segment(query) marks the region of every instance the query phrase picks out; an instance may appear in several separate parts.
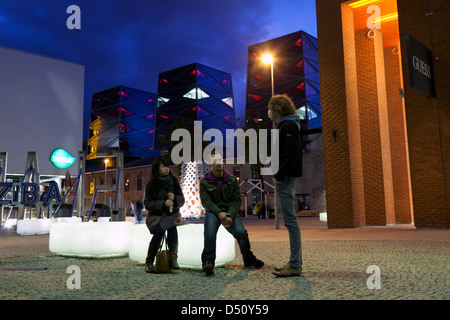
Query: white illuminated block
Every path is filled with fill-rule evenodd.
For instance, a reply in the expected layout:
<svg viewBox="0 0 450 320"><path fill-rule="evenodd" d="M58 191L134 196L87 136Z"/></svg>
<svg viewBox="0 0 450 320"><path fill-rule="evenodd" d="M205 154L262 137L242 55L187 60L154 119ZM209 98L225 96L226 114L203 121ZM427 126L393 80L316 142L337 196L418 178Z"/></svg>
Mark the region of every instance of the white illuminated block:
<svg viewBox="0 0 450 320"><path fill-rule="evenodd" d="M136 218L134 217L126 217L126 220L124 221L128 221L134 224L136 224Z"/></svg>
<svg viewBox="0 0 450 320"><path fill-rule="evenodd" d="M327 222L327 213L325 212L323 212L319 214L319 217L320 221L325 222Z"/></svg>
<svg viewBox="0 0 450 320"><path fill-rule="evenodd" d="M177 227L178 235L178 263L181 268L200 270L202 269L201 255L204 247L204 224L188 224ZM130 248L129 255L130 259L144 265L148 249L152 236L144 223L132 226L130 234ZM217 233L216 252L216 257L215 266L218 267L224 266L227 262L234 260L235 256L235 242L233 236L221 225Z"/></svg>
<svg viewBox="0 0 450 320"><path fill-rule="evenodd" d="M80 222L78 223L57 223L53 224L50 230L49 245L49 250L54 253L65 256L73 256L91 258L104 258L124 256L128 254L130 245L130 231L132 224L131 222L110 222L98 223Z"/></svg>
<svg viewBox="0 0 450 320"><path fill-rule="evenodd" d="M17 234L22 235L31 235L48 234L50 231L50 226L53 224L54 220L52 219L38 219L34 218L32 219L28 219L18 220L17 223L17 228L16 230Z"/></svg>
<svg viewBox="0 0 450 320"><path fill-rule="evenodd" d="M58 218L54 218L55 222L60 223L67 223L82 222L82 221L81 217L62 217Z"/></svg>

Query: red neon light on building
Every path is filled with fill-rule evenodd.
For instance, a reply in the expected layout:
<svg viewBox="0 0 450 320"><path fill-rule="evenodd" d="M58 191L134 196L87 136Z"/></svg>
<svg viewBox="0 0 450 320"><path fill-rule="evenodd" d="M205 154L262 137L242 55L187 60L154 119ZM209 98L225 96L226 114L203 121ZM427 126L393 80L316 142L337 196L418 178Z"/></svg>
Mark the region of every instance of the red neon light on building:
<svg viewBox="0 0 450 320"><path fill-rule="evenodd" d="M250 94L251 97L257 101L259 101L263 99L263 97L262 96Z"/></svg>

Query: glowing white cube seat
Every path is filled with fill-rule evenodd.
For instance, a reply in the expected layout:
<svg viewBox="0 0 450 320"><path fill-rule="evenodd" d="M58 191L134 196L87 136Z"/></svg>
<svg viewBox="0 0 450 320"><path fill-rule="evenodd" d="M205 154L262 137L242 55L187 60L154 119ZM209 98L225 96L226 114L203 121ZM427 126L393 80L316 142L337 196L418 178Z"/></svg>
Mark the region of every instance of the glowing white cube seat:
<svg viewBox="0 0 450 320"><path fill-rule="evenodd" d="M67 223L82 222L82 218L80 217L62 217L58 218L54 218L55 222L60 223Z"/></svg>
<svg viewBox="0 0 450 320"><path fill-rule="evenodd" d="M31 219L22 219L17 221L16 230L17 234L22 235L33 235L48 234L50 231L50 226L53 224L54 220L52 219L38 219L35 218Z"/></svg>
<svg viewBox="0 0 450 320"><path fill-rule="evenodd" d="M94 222L80 222L76 223L56 223L51 226L49 241L49 250L56 254L66 256L72 256L90 258L104 258L124 256L129 253L131 222L106 222L102 223Z"/></svg>
<svg viewBox="0 0 450 320"><path fill-rule="evenodd" d="M201 255L204 247L204 224L188 224L177 227L178 235L178 263L181 268L198 270L202 269ZM130 246L129 255L130 259L144 265L147 254L149 245L152 235L145 224L137 224L132 226L130 234ZM220 267L235 259L235 242L233 236L221 225L217 233L216 252L216 257L215 266Z"/></svg>
<svg viewBox="0 0 450 320"><path fill-rule="evenodd" d="M136 218L134 217L126 217L126 221L128 221L134 224L136 224Z"/></svg>

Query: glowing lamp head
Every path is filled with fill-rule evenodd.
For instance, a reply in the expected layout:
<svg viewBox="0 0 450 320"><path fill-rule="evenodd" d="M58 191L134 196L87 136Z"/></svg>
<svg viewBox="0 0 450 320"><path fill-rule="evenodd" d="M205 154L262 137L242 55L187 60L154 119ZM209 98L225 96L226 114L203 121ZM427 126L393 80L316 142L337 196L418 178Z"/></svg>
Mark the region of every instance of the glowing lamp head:
<svg viewBox="0 0 450 320"><path fill-rule="evenodd" d="M269 64L273 63L273 58L271 54L264 54L262 57L262 61L267 64Z"/></svg>

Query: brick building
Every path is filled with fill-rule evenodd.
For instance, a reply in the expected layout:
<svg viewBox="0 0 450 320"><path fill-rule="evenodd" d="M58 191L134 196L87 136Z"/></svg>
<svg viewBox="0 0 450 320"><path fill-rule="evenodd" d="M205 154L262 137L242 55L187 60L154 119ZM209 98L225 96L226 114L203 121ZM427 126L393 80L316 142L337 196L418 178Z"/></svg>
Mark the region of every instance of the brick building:
<svg viewBox="0 0 450 320"><path fill-rule="evenodd" d="M328 226L332 228L405 223L414 223L416 227L428 227L449 228L450 178L450 83L446 78L450 71L450 42L448 38L446 25L450 19L450 2L445 0L365 0L353 1L331 0L316 0L317 14L325 179ZM431 51L430 59L419 58L411 39L415 39L427 51ZM415 79L417 71L427 77L424 84Z"/></svg>

